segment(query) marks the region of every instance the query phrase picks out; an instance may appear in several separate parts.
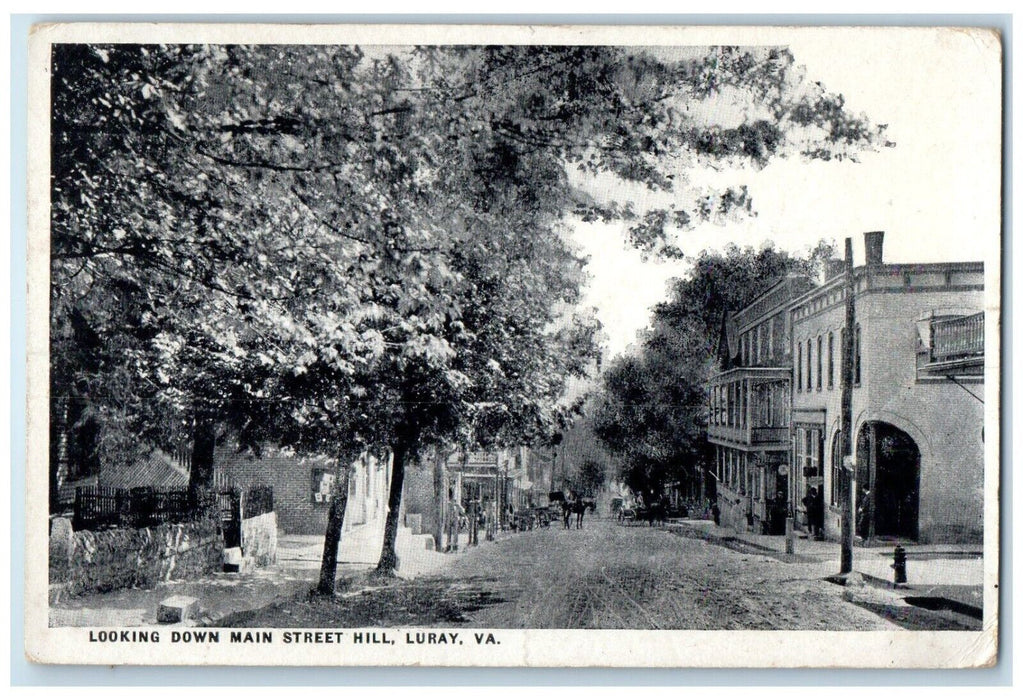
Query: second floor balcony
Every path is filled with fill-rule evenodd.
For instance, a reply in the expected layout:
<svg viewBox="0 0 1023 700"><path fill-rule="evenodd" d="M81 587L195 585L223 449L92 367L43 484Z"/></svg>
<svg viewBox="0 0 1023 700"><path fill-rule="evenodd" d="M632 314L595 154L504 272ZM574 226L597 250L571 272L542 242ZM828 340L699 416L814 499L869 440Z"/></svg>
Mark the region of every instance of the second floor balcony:
<svg viewBox="0 0 1023 700"><path fill-rule="evenodd" d="M918 352L918 370L924 375L960 375L983 374L985 349L984 336L984 312L977 313L930 317L920 321L920 346Z"/></svg>
<svg viewBox="0 0 1023 700"><path fill-rule="evenodd" d="M708 438L713 442L749 449L786 449L789 441L789 424L791 372L788 368L757 368L745 367L720 373L713 378L708 386L709 400Z"/></svg>

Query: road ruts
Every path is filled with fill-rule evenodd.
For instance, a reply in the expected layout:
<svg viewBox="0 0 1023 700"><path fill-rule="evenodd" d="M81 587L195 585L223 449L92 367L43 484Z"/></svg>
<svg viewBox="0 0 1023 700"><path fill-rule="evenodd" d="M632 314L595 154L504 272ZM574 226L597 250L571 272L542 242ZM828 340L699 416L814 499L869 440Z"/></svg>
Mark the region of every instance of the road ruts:
<svg viewBox="0 0 1023 700"><path fill-rule="evenodd" d="M663 629L894 629L890 624L870 612L842 601L838 590L798 564L783 563L761 555L738 552L700 540L673 535L658 528L623 527L606 520L590 520L582 530L544 529L510 535L459 555L443 577L449 581L486 578L502 591L499 602L468 613L465 624L485 627Z"/></svg>

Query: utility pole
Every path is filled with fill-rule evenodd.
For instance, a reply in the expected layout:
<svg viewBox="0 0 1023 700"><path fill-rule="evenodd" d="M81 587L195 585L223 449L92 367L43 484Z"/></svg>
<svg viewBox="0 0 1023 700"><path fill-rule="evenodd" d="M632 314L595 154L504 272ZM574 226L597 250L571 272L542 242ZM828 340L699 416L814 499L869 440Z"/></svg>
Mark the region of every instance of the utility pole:
<svg viewBox="0 0 1023 700"><path fill-rule="evenodd" d="M852 572L853 562L853 544L855 533L854 515L855 511L855 468L853 454L852 417L853 359L855 336L855 307L854 300L855 284L853 274L852 239L845 238L845 331L842 347L841 399L841 428L842 480L845 490L841 493L841 555L840 574L848 574Z"/></svg>

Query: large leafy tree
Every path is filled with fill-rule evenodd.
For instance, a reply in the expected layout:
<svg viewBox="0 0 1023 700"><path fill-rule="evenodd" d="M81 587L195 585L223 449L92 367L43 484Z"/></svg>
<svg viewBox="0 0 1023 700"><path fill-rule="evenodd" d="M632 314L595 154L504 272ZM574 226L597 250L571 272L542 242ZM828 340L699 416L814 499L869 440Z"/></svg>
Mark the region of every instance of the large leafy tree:
<svg viewBox="0 0 1023 700"><path fill-rule="evenodd" d="M689 191L684 174L702 161L764 164L774 157L842 158L882 142L882 131L844 109L840 98L804 78L787 50L711 48L671 57L610 47L419 47L385 52L338 46L65 46L55 46L53 63L52 294L52 399L89 404L104 423L162 445L191 432L193 493L210 488L217 432L229 427L253 450L268 439L346 456L367 446L386 446L395 454L390 515L381 569L393 568L393 543L404 461L430 444L543 440L566 415L558 399L567 377L593 361L592 325L568 312L578 300L579 262L566 248L561 231L571 216L623 222L630 241L651 254L678 255L672 230L749 209L750 195L740 186L713 193ZM586 191L597 178L634 183L687 203L644 212ZM722 103L742 117L727 125L709 118Z"/></svg>

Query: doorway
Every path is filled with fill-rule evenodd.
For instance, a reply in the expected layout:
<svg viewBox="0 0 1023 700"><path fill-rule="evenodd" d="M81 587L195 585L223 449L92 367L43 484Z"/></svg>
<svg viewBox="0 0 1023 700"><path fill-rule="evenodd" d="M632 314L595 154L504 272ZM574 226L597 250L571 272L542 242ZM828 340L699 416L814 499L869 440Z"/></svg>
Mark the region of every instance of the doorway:
<svg viewBox="0 0 1023 700"><path fill-rule="evenodd" d="M877 421L864 424L860 436L864 440L874 484L866 483L862 506L864 519L872 524L872 536L916 540L919 534L919 522L920 451L914 440L905 432L888 423Z"/></svg>

